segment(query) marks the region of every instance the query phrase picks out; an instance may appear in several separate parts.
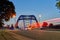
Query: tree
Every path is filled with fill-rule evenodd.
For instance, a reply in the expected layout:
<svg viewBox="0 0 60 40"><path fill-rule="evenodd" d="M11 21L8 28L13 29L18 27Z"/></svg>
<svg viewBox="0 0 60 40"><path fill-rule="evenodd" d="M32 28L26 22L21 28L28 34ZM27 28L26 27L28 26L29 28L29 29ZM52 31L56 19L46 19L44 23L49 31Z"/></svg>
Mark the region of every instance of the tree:
<svg viewBox="0 0 60 40"><path fill-rule="evenodd" d="M60 0L57 0L56 5L56 6L60 11Z"/></svg>
<svg viewBox="0 0 60 40"><path fill-rule="evenodd" d="M44 27L44 28L48 26L48 23L47 22L43 22L42 27Z"/></svg>
<svg viewBox="0 0 60 40"><path fill-rule="evenodd" d="M53 23L49 23L49 28L52 28L53 27Z"/></svg>
<svg viewBox="0 0 60 40"><path fill-rule="evenodd" d="M14 27L12 23L10 29L12 29L13 31Z"/></svg>
<svg viewBox="0 0 60 40"><path fill-rule="evenodd" d="M1 28L4 23L4 21L9 21L10 18L13 18L13 15L16 15L15 10L15 8L12 2L8 0L0 0L0 26Z"/></svg>

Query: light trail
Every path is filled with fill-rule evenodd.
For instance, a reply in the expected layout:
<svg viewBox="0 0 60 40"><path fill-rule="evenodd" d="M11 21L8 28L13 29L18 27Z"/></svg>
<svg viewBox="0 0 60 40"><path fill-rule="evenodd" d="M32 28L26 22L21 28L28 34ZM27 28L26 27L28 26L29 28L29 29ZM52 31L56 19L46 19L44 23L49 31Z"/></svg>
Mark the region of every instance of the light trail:
<svg viewBox="0 0 60 40"><path fill-rule="evenodd" d="M45 22L49 22L47 23L54 22L60 22L60 18L56 18L47 20L43 21Z"/></svg>

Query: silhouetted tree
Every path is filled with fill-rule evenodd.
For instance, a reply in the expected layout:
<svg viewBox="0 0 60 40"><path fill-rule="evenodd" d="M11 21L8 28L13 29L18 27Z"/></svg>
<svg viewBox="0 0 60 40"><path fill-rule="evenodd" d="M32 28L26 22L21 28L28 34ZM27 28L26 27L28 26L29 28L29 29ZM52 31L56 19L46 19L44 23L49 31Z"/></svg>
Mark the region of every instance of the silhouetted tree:
<svg viewBox="0 0 60 40"><path fill-rule="evenodd" d="M12 29L13 31L14 27L12 23L10 29Z"/></svg>
<svg viewBox="0 0 60 40"><path fill-rule="evenodd" d="M15 8L12 2L8 0L0 0L0 26L1 28L4 23L4 21L10 21L8 20L14 16L12 15L16 15L15 10Z"/></svg>
<svg viewBox="0 0 60 40"><path fill-rule="evenodd" d="M49 28L52 28L53 27L53 23L50 23L49 26Z"/></svg>
<svg viewBox="0 0 60 40"><path fill-rule="evenodd" d="M56 6L60 11L60 0L57 0L56 5Z"/></svg>

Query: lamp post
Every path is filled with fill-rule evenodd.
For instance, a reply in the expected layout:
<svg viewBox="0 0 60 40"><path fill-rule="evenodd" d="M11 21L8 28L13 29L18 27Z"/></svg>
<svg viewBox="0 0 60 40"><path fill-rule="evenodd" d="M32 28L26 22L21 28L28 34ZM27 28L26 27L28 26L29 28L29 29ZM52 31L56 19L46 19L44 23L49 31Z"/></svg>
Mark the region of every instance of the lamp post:
<svg viewBox="0 0 60 40"><path fill-rule="evenodd" d="M39 13L39 25L40 23L41 13L40 15ZM39 27L42 28L42 26Z"/></svg>
<svg viewBox="0 0 60 40"><path fill-rule="evenodd" d="M17 15L13 15L14 20L16 21L16 18L15 20L16 16ZM14 30L15 28L15 23L14 25Z"/></svg>
<svg viewBox="0 0 60 40"><path fill-rule="evenodd" d="M39 21L40 23L41 14L39 14Z"/></svg>
<svg viewBox="0 0 60 40"><path fill-rule="evenodd" d="M15 16L17 15L13 15L13 18L17 17Z"/></svg>

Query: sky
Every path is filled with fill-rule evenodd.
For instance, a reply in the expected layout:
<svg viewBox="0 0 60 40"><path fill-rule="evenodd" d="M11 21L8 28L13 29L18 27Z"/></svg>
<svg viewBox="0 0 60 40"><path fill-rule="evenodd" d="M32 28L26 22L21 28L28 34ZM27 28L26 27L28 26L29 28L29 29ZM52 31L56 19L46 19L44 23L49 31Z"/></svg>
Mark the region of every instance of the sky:
<svg viewBox="0 0 60 40"><path fill-rule="evenodd" d="M60 14L59 11L55 5L57 1L55 0L9 0L14 3L15 7L16 14L16 18L12 18L8 23L7 21L7 24L11 24L15 23L19 16L22 15L35 15L37 19L38 20L42 21L40 22L47 20L56 18L60 18ZM39 19L39 15L41 15L41 18Z"/></svg>

